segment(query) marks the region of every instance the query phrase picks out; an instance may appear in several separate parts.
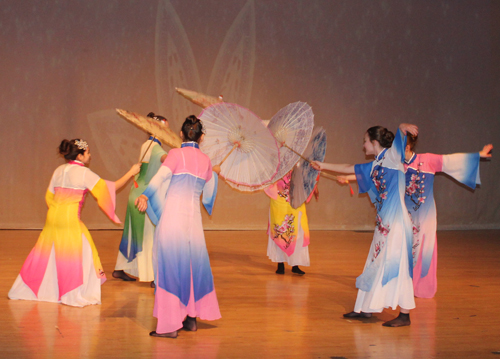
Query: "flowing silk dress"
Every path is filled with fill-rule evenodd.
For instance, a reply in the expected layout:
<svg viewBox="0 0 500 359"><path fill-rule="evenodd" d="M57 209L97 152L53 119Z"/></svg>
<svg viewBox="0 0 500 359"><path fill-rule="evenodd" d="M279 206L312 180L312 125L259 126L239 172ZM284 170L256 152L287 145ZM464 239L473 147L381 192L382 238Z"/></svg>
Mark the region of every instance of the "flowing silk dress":
<svg viewBox="0 0 500 359"><path fill-rule="evenodd" d="M308 247L310 240L308 221L306 212L305 202L295 210L290 204L290 189L291 171L287 175L269 187L265 189L265 193L270 197L270 210L267 234L268 234L268 243L267 254L271 261L280 263L285 262L292 266L298 265L303 266L310 266L310 261ZM307 202L311 199L312 193Z"/></svg>
<svg viewBox="0 0 500 359"><path fill-rule="evenodd" d="M412 227L411 220L404 202L405 189L404 156L406 141L406 137L398 130L391 148L385 149L370 163L355 165L355 171L360 193L368 193L377 211L375 232L363 272L356 280L356 287L359 289L354 309L355 312L377 313L390 306L394 310L398 306L407 310L415 308L415 304L412 280Z"/></svg>
<svg viewBox="0 0 500 359"><path fill-rule="evenodd" d="M406 174L406 192L405 199L407 208L411 216L413 224L413 281L415 297L433 298L437 290L437 240L436 231L437 227L436 206L433 191L435 173L444 172L473 190L480 183L479 174L479 163L480 157L479 153L462 153L447 155L427 154L414 154L410 160L405 162Z"/></svg>
<svg viewBox="0 0 500 359"><path fill-rule="evenodd" d="M142 160L141 169L136 181L137 187L133 183L130 191L128 201L123 233L116 262L115 270L123 270L127 273L133 276L138 277L140 281L150 282L154 280L154 274L152 261L153 241L155 227L149 218L149 216L143 212L138 211L134 203L137 197L143 193L150 181L161 165L161 157L166 153L161 147L161 142L151 137L142 146L139 160Z"/></svg>
<svg viewBox="0 0 500 359"><path fill-rule="evenodd" d="M182 143L182 148L172 149L157 173L152 179L143 194L148 197L148 215L156 226L153 253L153 264L155 272L155 293L154 316L158 319L156 333L169 333L181 328L186 315L206 320L215 320L221 318L203 230L200 206L200 197L203 193L203 204L211 216L217 190L217 175L213 173L210 159L200 151L197 142Z"/></svg>
<svg viewBox="0 0 500 359"><path fill-rule="evenodd" d="M46 200L48 207L46 222L37 242L25 261L20 273L8 294L9 299L17 299L55 302L80 307L88 305L101 303L101 293L100 286L106 279L96 248L88 230L80 219L81 208L88 190L96 198L99 206L113 222L121 223L115 214L115 187L114 182L104 181L78 161L72 161L60 166L55 170L46 194Z"/></svg>

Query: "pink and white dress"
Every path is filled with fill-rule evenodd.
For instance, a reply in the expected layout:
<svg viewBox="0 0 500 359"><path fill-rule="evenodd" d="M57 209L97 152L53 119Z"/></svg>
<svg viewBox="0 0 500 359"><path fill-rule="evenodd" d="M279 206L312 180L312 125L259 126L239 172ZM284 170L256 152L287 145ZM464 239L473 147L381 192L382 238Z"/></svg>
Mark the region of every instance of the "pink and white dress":
<svg viewBox="0 0 500 359"><path fill-rule="evenodd" d="M405 202L413 223L413 283L415 296L423 298L433 298L437 290L437 240L436 231L437 227L436 206L433 191L435 173L443 172L473 189L480 183L479 174L479 153L462 153L447 155L426 154L414 154L410 160L405 162L406 180Z"/></svg>

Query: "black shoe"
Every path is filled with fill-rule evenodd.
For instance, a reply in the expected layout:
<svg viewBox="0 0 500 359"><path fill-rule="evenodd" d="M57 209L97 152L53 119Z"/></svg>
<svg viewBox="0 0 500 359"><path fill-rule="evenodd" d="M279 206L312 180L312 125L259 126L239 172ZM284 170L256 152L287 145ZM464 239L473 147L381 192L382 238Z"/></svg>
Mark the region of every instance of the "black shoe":
<svg viewBox="0 0 500 359"><path fill-rule="evenodd" d="M372 313L368 313L362 312L358 313L353 311L345 314L343 314L344 319L345 318L370 318L372 317Z"/></svg>
<svg viewBox="0 0 500 359"><path fill-rule="evenodd" d="M397 318L394 319L386 322L382 324L383 326L390 327L394 327L409 326L411 323L409 315L409 313L405 314L406 313L400 313Z"/></svg>
<svg viewBox="0 0 500 359"><path fill-rule="evenodd" d="M197 325L196 318L187 316L185 320L183 322L183 329L187 330L188 331L197 331Z"/></svg>
<svg viewBox="0 0 500 359"><path fill-rule="evenodd" d="M277 266L276 274L284 275L283 274L285 273L284 264L285 263L278 263L278 268Z"/></svg>
<svg viewBox="0 0 500 359"><path fill-rule="evenodd" d="M152 288L156 288L154 281L151 281L150 286Z"/></svg>
<svg viewBox="0 0 500 359"><path fill-rule="evenodd" d="M292 273L294 273L298 275L302 275L301 276L305 274L305 272L301 270L298 266L293 266L292 269Z"/></svg>
<svg viewBox="0 0 500 359"><path fill-rule="evenodd" d="M178 334L178 331L176 331L168 333L158 333L155 331L153 331L149 333L149 335L154 337L169 338L177 338Z"/></svg>
<svg viewBox="0 0 500 359"><path fill-rule="evenodd" d="M112 274L113 277L116 278L121 279L125 281L136 281L136 279L129 276L122 270L115 270Z"/></svg>

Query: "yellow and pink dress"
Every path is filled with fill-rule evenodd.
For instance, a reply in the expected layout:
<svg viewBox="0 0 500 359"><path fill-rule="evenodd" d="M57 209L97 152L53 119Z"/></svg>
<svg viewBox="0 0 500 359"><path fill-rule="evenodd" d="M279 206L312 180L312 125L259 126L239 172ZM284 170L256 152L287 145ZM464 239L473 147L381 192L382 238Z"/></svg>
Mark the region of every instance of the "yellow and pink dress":
<svg viewBox="0 0 500 359"><path fill-rule="evenodd" d="M305 204L310 201L312 194L309 197L299 208L295 209L290 205L290 191L291 171L288 174L269 187L265 189L265 193L270 197L270 210L268 226L268 244L267 255L271 261L281 263L285 262L292 266L310 266L310 261L308 248L310 236Z"/></svg>
<svg viewBox="0 0 500 359"><path fill-rule="evenodd" d="M53 174L46 196L46 201L48 208L46 222L37 242L27 258L17 278L8 295L10 299L32 300L54 302L80 307L88 305L101 303L101 295L100 286L106 279L96 248L88 230L80 218L80 213L86 195L89 190L97 200L99 206L114 223L121 223L115 214L115 183L103 180L79 161L70 161L69 163L59 166Z"/></svg>

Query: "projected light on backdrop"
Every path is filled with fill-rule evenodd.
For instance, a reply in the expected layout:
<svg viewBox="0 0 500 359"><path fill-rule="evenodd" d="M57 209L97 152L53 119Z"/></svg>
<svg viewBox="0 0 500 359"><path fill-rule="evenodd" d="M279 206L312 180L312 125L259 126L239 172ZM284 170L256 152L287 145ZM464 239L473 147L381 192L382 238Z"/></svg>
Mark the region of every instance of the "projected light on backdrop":
<svg viewBox="0 0 500 359"><path fill-rule="evenodd" d="M199 114L201 109L177 94L174 88L179 87L215 95L223 95L225 101L239 104L245 107L249 107L253 81L255 62L255 11L254 0L248 0L237 16L227 33L220 48L206 89L202 88L196 59L185 29L180 18L169 0L160 0L157 12L155 42L155 76L159 113L169 119L170 126L175 130L180 127L185 117L191 114ZM130 138L126 130L127 125L112 108L87 114L87 119L99 153L108 170L112 173L118 173L127 166L126 161L136 156L144 138Z"/></svg>

